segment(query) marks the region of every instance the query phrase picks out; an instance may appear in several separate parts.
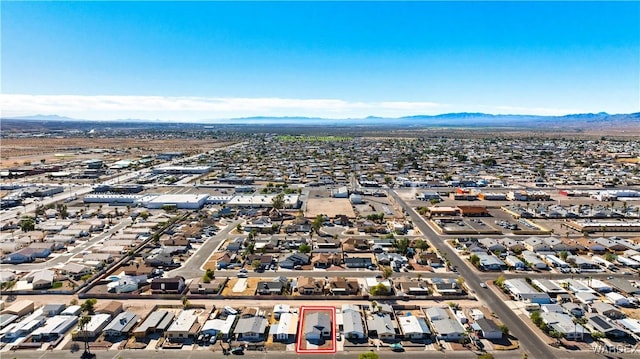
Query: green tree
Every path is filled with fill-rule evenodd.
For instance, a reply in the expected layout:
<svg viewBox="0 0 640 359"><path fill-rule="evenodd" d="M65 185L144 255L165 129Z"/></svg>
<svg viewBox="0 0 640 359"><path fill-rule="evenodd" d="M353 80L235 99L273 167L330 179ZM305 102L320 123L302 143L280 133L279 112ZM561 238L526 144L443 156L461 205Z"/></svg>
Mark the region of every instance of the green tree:
<svg viewBox="0 0 640 359"><path fill-rule="evenodd" d="M551 330L549 333L549 336L556 339L559 345L561 343L561 339L565 337L565 333L560 332L555 330Z"/></svg>
<svg viewBox="0 0 640 359"><path fill-rule="evenodd" d="M215 273L214 270L210 269L206 269L205 276L209 278L209 279L213 279L215 277Z"/></svg>
<svg viewBox="0 0 640 359"><path fill-rule="evenodd" d="M384 267L382 271L382 276L386 279L388 279L393 273L392 269L389 267Z"/></svg>
<svg viewBox="0 0 640 359"><path fill-rule="evenodd" d="M279 195L274 196L272 200L272 204L273 208L277 209L281 209L284 208L285 203L284 198L284 194L282 193L277 194Z"/></svg>
<svg viewBox="0 0 640 359"><path fill-rule="evenodd" d="M84 301L82 305L81 303L81 308L82 312L86 313L89 315L93 315L95 312L95 305L98 301L94 298L90 298Z"/></svg>
<svg viewBox="0 0 640 359"><path fill-rule="evenodd" d="M300 253L310 253L311 251L311 246L305 243L303 244L301 244L298 249Z"/></svg>
<svg viewBox="0 0 640 359"><path fill-rule="evenodd" d="M324 218L322 214L318 214L314 219L312 222L312 228L315 233L319 233L319 231L322 226L324 222Z"/></svg>
<svg viewBox="0 0 640 359"><path fill-rule="evenodd" d="M371 287L370 292L372 295L377 296L387 295L389 294L389 290L387 288L383 283L380 283L375 286Z"/></svg>
<svg viewBox="0 0 640 359"><path fill-rule="evenodd" d="M472 254L469 258L470 262L476 267L478 267L480 264L480 259L476 254Z"/></svg>
<svg viewBox="0 0 640 359"><path fill-rule="evenodd" d="M494 284L499 287L503 287L505 279L504 275L500 275L494 280Z"/></svg>
<svg viewBox="0 0 640 359"><path fill-rule="evenodd" d="M566 251L562 251L559 253L559 257L564 261L566 261L566 260L568 256L568 252Z"/></svg>
<svg viewBox="0 0 640 359"><path fill-rule="evenodd" d="M256 259L251 262L251 265L253 269L258 269L261 265L261 264L260 260Z"/></svg>
<svg viewBox="0 0 640 359"><path fill-rule="evenodd" d="M83 334L84 344L84 353L83 357L90 357L90 350L87 332L86 329L87 325L91 322L91 317L87 315L84 315L79 319L78 324L80 330Z"/></svg>
<svg viewBox="0 0 640 359"><path fill-rule="evenodd" d="M403 238L399 240L396 240L394 244L400 254L401 253L402 255L406 255L409 247L409 241L407 238Z"/></svg>
<svg viewBox="0 0 640 359"><path fill-rule="evenodd" d="M423 251L428 249L429 248L429 244L425 240L421 239L417 239L414 243L414 247Z"/></svg>
<svg viewBox="0 0 640 359"><path fill-rule="evenodd" d="M18 225L23 232L33 231L35 228L35 222L34 218L25 216L18 223Z"/></svg>
<svg viewBox="0 0 640 359"><path fill-rule="evenodd" d="M606 336L605 334L599 331L595 331L591 332L591 336L595 341L605 338Z"/></svg>
<svg viewBox="0 0 640 359"><path fill-rule="evenodd" d="M492 359L495 357L492 354L488 353L482 353L477 356L477 359Z"/></svg>
<svg viewBox="0 0 640 359"><path fill-rule="evenodd" d="M502 333L506 336L510 335L509 334L509 330L508 326L507 326L504 324L500 325L499 327Z"/></svg>
<svg viewBox="0 0 640 359"><path fill-rule="evenodd" d="M604 255L604 259L607 261L612 262L616 260L617 256L613 253L608 252Z"/></svg>

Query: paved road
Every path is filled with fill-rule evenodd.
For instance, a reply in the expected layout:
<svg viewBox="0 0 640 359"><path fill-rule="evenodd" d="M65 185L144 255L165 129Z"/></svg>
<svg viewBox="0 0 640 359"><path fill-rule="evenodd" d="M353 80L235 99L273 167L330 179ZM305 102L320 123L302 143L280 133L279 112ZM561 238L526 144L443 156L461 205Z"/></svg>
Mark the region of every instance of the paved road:
<svg viewBox="0 0 640 359"><path fill-rule="evenodd" d="M237 224L242 223L238 219L237 221L231 222L223 229L219 231L216 235L210 238L206 241L202 245L181 267L171 271L167 274L170 276L181 276L188 279L191 278L198 278L203 276L204 272L201 268L207 261L216 248L228 237L230 232L235 229ZM229 271L230 276L235 276L237 272L235 271Z"/></svg>
<svg viewBox="0 0 640 359"><path fill-rule="evenodd" d="M355 352L340 352L333 354L297 354L293 352L256 352L246 351L243 356L232 355L224 356L220 351L198 350L161 350L157 351L135 350L110 350L108 351L94 351L98 359L145 359L153 357L195 359L210 359L233 358L262 359L357 359L359 355L365 351ZM398 353L387 351L378 352L380 359L413 358L417 359L426 358L437 358L466 359L477 358L477 354L470 351L447 351L443 352L433 351L409 351ZM67 351L41 351L24 350L12 352L3 352L2 357L21 359L61 359L80 358L81 352L71 353ZM637 358L639 354L614 355L610 356L585 352L562 352L561 358L573 359ZM505 352L491 352L496 359L518 359L522 357L522 353L518 351L509 351ZM529 359L548 359L545 357L538 357L528 354Z"/></svg>
<svg viewBox="0 0 640 359"><path fill-rule="evenodd" d="M437 233L432 230L418 213L411 207L407 206L401 198L392 190L388 191L395 199L400 204L405 208L409 209L408 212L414 224L423 234L429 238L431 243L442 253L446 255L452 266L457 266L459 273L465 280L466 285L475 291L478 298L489 306L497 315L501 321L509 327L510 331L520 342L524 350L528 353L530 357L539 358L556 358L558 354L544 342L534 333L531 332L528 328L512 310L493 292L480 286L481 279L473 268L464 260L457 255L452 248L447 245L440 237Z"/></svg>

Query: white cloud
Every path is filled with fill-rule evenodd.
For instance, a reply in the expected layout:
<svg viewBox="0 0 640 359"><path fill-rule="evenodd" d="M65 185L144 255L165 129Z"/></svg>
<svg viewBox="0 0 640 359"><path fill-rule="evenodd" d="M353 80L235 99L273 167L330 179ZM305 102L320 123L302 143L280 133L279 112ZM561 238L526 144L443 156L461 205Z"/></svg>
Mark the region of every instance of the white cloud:
<svg viewBox="0 0 640 359"><path fill-rule="evenodd" d="M65 116L75 118L96 120L137 119L171 121L187 121L210 120L257 116L289 116L320 117L333 119L362 118L369 116L392 117L419 115L433 115L452 112L483 112L495 114L561 115L585 112L577 109L570 109L512 106L468 105L456 105L418 101L383 101L377 102L349 101L338 99L253 98L208 97L126 96L40 95L16 94L1 94L0 99L0 108L4 117L33 115L37 114Z"/></svg>
<svg viewBox="0 0 640 359"><path fill-rule="evenodd" d="M131 96L97 96L2 94L0 100L4 116L18 116L40 114L51 114L88 119L102 120L124 118L179 120L221 119L254 116L305 116L309 117L346 118L364 117L369 115L394 117L419 114L437 114L445 110L447 105L430 102L404 102L400 101L372 102L354 102L337 99L248 98L199 97Z"/></svg>

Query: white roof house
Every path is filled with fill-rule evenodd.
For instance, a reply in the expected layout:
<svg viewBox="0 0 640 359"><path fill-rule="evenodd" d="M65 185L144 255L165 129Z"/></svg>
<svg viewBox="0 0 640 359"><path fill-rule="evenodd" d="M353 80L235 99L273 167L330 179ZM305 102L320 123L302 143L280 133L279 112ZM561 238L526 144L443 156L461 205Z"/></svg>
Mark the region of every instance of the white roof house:
<svg viewBox="0 0 640 359"><path fill-rule="evenodd" d="M635 334L636 335L640 335L640 320L631 318L623 318L625 319L621 319L617 320L617 323L630 332Z"/></svg>
<svg viewBox="0 0 640 359"><path fill-rule="evenodd" d="M91 338L97 337L111 320L111 315L106 313L102 314L97 314L90 316L91 320L82 330L78 329L75 333L74 338L83 338L86 334L86 337Z"/></svg>
<svg viewBox="0 0 640 359"><path fill-rule="evenodd" d="M364 326L362 317L359 310L352 308L349 306L343 305L341 314L342 318L343 331L346 338L365 338L365 333Z"/></svg>
<svg viewBox="0 0 640 359"><path fill-rule="evenodd" d="M32 333L32 338L37 341L41 341L54 340L63 335L77 324L79 318L75 316L63 315L59 315L48 318L44 325L36 329Z"/></svg>
<svg viewBox="0 0 640 359"><path fill-rule="evenodd" d="M231 331L231 329L235 323L237 316L235 315L229 315L224 319L216 319L208 320L202 325L201 332L204 334L208 334L214 336L219 335L217 334L222 332L223 338L227 338Z"/></svg>
<svg viewBox="0 0 640 359"><path fill-rule="evenodd" d="M175 320L169 327L165 333L167 337L171 338L184 339L188 338L189 335L193 326L198 323L198 313L194 310L183 310L178 316Z"/></svg>
<svg viewBox="0 0 640 359"><path fill-rule="evenodd" d="M622 295L618 293L614 292L609 292L611 293L606 293L605 296L612 304L620 306L627 306L630 304L629 299Z"/></svg>
<svg viewBox="0 0 640 359"><path fill-rule="evenodd" d="M415 316L411 315L412 316L402 316L398 317L398 321L399 321L402 332L404 335L405 339L421 339L427 337L431 334L428 326L423 318L419 318Z"/></svg>
<svg viewBox="0 0 640 359"><path fill-rule="evenodd" d="M460 339L465 335L465 331L461 324L457 320L449 319L442 320L436 320L431 322L435 331L438 339L449 341L456 341Z"/></svg>
<svg viewBox="0 0 640 359"><path fill-rule="evenodd" d="M280 319L277 325L277 329L275 335L275 339L280 340L290 340L295 338L298 328L298 324L299 318L298 314L286 312L280 315Z"/></svg>

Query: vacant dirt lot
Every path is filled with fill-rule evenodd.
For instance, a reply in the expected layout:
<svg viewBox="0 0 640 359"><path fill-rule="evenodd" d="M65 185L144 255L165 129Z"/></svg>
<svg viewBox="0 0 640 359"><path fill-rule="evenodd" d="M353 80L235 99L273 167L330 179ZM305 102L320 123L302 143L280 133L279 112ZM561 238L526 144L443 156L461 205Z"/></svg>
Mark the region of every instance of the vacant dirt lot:
<svg viewBox="0 0 640 359"><path fill-rule="evenodd" d="M83 150L102 149L129 149L132 156L150 155L160 152L179 152L190 153L194 150L211 149L230 145L230 142L217 142L213 140L179 139L165 139L125 138L99 138L72 137L68 138L8 138L2 139L2 153L0 167L7 167L24 164L24 162L39 163L44 159L47 164L72 160L80 160L100 157L100 153L78 153Z"/></svg>

